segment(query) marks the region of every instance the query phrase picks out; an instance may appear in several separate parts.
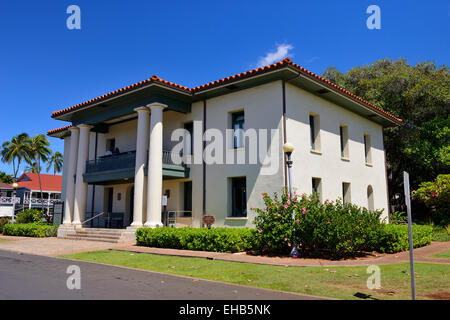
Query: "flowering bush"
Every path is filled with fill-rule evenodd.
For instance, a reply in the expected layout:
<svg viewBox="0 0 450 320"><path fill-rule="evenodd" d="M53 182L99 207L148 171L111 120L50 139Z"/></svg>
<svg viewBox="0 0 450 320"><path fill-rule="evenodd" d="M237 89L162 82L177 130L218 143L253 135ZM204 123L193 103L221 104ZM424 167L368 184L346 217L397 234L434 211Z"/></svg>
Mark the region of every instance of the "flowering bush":
<svg viewBox="0 0 450 320"><path fill-rule="evenodd" d="M422 202L429 208L433 209L432 218L435 224L446 226L450 223L450 174L443 174L437 176L436 180L432 182L425 182L421 183L418 189L412 192L412 199L417 201Z"/></svg>
<svg viewBox="0 0 450 320"><path fill-rule="evenodd" d="M371 251L377 249L378 239L383 228L380 218L382 211L370 211L352 204L344 204L339 200L322 203L314 196L300 195L294 194L292 198L284 192L279 196L275 193L272 198L266 193L261 194L266 205L264 209L254 209L258 214L254 222L258 230L257 236L259 251L272 254L285 254L289 253L295 241L299 244L303 254L310 254L314 255L326 253L333 257L351 255L363 251Z"/></svg>

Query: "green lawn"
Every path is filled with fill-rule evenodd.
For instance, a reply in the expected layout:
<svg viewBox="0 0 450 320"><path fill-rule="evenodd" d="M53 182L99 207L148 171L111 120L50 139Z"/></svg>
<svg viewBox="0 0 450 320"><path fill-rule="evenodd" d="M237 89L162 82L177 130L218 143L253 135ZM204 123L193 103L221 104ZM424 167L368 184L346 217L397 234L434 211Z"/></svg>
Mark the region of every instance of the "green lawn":
<svg viewBox="0 0 450 320"><path fill-rule="evenodd" d="M431 257L442 258L446 258L450 259L450 249L448 250L446 250L441 252L437 254L432 255Z"/></svg>
<svg viewBox="0 0 450 320"><path fill-rule="evenodd" d="M358 299L362 296L378 299L410 299L410 288L409 263L404 263L380 266L381 272L381 289L375 290L368 290L366 283L369 276L366 272L367 266L347 267L286 267L233 262L200 258L180 257L123 251L105 250L66 255L60 257L123 266L140 269L194 277L265 288L344 299ZM448 298L450 294L450 265L415 263L417 295L418 299L428 299L430 294L446 294Z"/></svg>
<svg viewBox="0 0 450 320"><path fill-rule="evenodd" d="M1 239L0 237L0 242L5 241L10 241L7 239Z"/></svg>

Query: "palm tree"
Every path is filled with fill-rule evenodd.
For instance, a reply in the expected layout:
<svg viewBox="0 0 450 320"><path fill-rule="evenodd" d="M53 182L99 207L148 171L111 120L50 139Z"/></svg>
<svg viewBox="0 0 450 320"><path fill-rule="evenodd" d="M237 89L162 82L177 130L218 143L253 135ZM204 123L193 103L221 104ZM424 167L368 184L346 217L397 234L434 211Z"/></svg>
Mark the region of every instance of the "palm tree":
<svg viewBox="0 0 450 320"><path fill-rule="evenodd" d="M0 182L7 184L12 184L14 182L13 178L9 175L2 171L0 171Z"/></svg>
<svg viewBox="0 0 450 320"><path fill-rule="evenodd" d="M44 212L44 207L42 186L40 174L41 168L41 159L43 162L47 162L49 157L52 152L49 146L50 144L44 134L39 134L28 140L28 147L26 161L32 166L34 161L37 165L36 167L39 183L41 196L42 212Z"/></svg>
<svg viewBox="0 0 450 320"><path fill-rule="evenodd" d="M28 156L27 151L28 153L28 145L29 137L27 133L21 133L10 140L12 141L7 141L2 144L1 151L1 158L4 163L13 164L13 177L14 181L16 181L22 160L27 160ZM17 161L17 167L16 164L16 159Z"/></svg>
<svg viewBox="0 0 450 320"><path fill-rule="evenodd" d="M53 165L53 174L56 175L56 173L60 173L62 171L63 163L63 155L59 152L54 152L50 157L47 163L48 163L46 170L48 173Z"/></svg>
<svg viewBox="0 0 450 320"><path fill-rule="evenodd" d="M34 162L29 166L25 167L24 172L34 173L38 173L37 168L37 164L38 163Z"/></svg>

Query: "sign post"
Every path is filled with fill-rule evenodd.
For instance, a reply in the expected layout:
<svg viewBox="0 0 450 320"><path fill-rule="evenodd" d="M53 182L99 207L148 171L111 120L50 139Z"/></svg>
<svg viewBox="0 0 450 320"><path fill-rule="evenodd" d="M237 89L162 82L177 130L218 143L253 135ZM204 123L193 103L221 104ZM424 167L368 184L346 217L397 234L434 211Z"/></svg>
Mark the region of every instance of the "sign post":
<svg viewBox="0 0 450 320"><path fill-rule="evenodd" d="M407 208L408 223L409 239L410 262L411 282L412 300L416 299L415 281L414 262L413 248L412 227L411 205L410 198L409 173L408 175L408 173L404 171L403 173L404 181L404 186L405 200Z"/></svg>

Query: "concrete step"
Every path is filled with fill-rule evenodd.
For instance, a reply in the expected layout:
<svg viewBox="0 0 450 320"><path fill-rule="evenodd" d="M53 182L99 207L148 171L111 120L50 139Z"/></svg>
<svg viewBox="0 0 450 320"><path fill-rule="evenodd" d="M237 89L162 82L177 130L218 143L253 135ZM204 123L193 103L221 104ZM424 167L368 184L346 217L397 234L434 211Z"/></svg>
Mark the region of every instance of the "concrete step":
<svg viewBox="0 0 450 320"><path fill-rule="evenodd" d="M81 235L93 235L106 236L110 236L119 237L123 234L121 233L102 232L91 232L81 231L77 231L74 233Z"/></svg>
<svg viewBox="0 0 450 320"><path fill-rule="evenodd" d="M86 238L86 237L91 238L106 239L117 240L121 239L121 236L119 235L114 236L108 235L89 234L85 234L76 233L72 234L68 234L67 236L69 237Z"/></svg>
<svg viewBox="0 0 450 320"><path fill-rule="evenodd" d="M119 234L123 233L126 229L119 229L101 228L80 228L82 229L77 229L77 231L86 232L93 232L110 233L119 233Z"/></svg>
<svg viewBox="0 0 450 320"><path fill-rule="evenodd" d="M93 241L108 242L113 243L117 243L124 242L120 239L111 239L99 238L85 237L69 236L68 234L67 239L76 240L82 240Z"/></svg>

